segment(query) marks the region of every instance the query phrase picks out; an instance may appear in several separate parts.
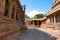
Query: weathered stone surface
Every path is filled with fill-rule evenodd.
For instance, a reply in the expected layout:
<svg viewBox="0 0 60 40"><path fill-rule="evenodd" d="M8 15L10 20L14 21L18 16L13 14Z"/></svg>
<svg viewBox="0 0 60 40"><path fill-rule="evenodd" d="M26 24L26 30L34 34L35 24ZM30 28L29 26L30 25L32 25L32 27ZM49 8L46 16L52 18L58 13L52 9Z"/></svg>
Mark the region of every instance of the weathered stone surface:
<svg viewBox="0 0 60 40"><path fill-rule="evenodd" d="M23 27L23 26L25 26L25 22L24 21L25 19L24 19L24 10L22 9L22 7L20 3L19 0L0 0L0 40L10 40L10 38L13 38L15 36L15 33L17 35L16 33L18 33L20 31L20 32L22 32L20 31L21 30L21 27L23 27L22 29L24 29L23 31L26 30L24 29L25 27ZM23 24L23 26L20 26L20 24ZM23 23L24 23L24 24Z"/></svg>
<svg viewBox="0 0 60 40"><path fill-rule="evenodd" d="M19 35L17 37L16 36L14 40L56 40L57 38L55 36L50 35L49 33L47 33L48 31L45 29L45 31L43 31L43 29L41 31L40 28L33 28L33 27L28 28L27 32L24 33L21 33L21 35ZM47 32L45 32L46 30Z"/></svg>

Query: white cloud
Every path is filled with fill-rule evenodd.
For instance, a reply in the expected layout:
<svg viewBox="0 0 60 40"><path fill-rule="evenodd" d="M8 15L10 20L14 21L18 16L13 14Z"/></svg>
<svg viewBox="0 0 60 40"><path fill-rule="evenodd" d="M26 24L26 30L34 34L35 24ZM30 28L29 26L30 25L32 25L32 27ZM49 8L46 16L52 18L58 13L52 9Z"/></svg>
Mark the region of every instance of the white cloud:
<svg viewBox="0 0 60 40"><path fill-rule="evenodd" d="M45 12L41 12L36 10L31 10L33 11L30 11L27 15L31 18L37 14L39 14L40 12L40 14Z"/></svg>

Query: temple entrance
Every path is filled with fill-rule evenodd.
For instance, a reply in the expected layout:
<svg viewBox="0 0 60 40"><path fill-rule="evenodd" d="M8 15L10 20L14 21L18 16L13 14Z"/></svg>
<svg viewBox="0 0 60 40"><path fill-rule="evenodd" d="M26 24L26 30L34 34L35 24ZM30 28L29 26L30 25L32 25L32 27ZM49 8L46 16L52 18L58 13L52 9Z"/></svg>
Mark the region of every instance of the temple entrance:
<svg viewBox="0 0 60 40"><path fill-rule="evenodd" d="M37 25L37 21L34 21L34 25Z"/></svg>
<svg viewBox="0 0 60 40"><path fill-rule="evenodd" d="M36 27L40 27L41 23L41 21L39 20L34 20L34 26Z"/></svg>

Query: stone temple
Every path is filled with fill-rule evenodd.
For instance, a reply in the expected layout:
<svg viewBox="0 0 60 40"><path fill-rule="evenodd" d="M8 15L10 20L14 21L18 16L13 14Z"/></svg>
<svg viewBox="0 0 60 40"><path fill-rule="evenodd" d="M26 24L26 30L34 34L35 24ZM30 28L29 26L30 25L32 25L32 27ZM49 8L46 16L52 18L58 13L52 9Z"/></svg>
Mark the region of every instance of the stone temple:
<svg viewBox="0 0 60 40"><path fill-rule="evenodd" d="M9 40L6 38L9 38L11 34L12 35L13 35L19 32L23 32L27 30L25 29L27 29L25 25L25 20L24 22L25 18L24 20L25 10L25 6L24 8L22 7L20 2L18 1L20 0L0 0L0 40L5 40L5 39Z"/></svg>
<svg viewBox="0 0 60 40"><path fill-rule="evenodd" d="M49 24L55 29L60 29L60 0L54 0L54 2L53 2L51 10L46 14L47 20L46 21L48 22L46 22L49 26Z"/></svg>
<svg viewBox="0 0 60 40"><path fill-rule="evenodd" d="M37 27L48 28L60 30L60 0L54 0L53 4L52 5L51 10L47 12L46 17L37 19L26 19L26 21L25 21L27 26L33 25L31 26L35 27L36 26Z"/></svg>

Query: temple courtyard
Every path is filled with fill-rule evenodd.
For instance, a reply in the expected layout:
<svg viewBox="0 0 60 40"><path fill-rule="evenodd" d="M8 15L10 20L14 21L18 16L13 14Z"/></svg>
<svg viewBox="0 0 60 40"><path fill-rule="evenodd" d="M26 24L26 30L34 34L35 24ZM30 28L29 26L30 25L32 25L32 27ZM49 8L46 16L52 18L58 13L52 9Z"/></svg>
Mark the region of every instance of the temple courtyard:
<svg viewBox="0 0 60 40"><path fill-rule="evenodd" d="M23 33L23 32L19 34L19 32L17 36L16 34L16 37L12 40L60 40L60 32L59 34L60 30L58 30L46 29L40 28L28 27L27 31Z"/></svg>

